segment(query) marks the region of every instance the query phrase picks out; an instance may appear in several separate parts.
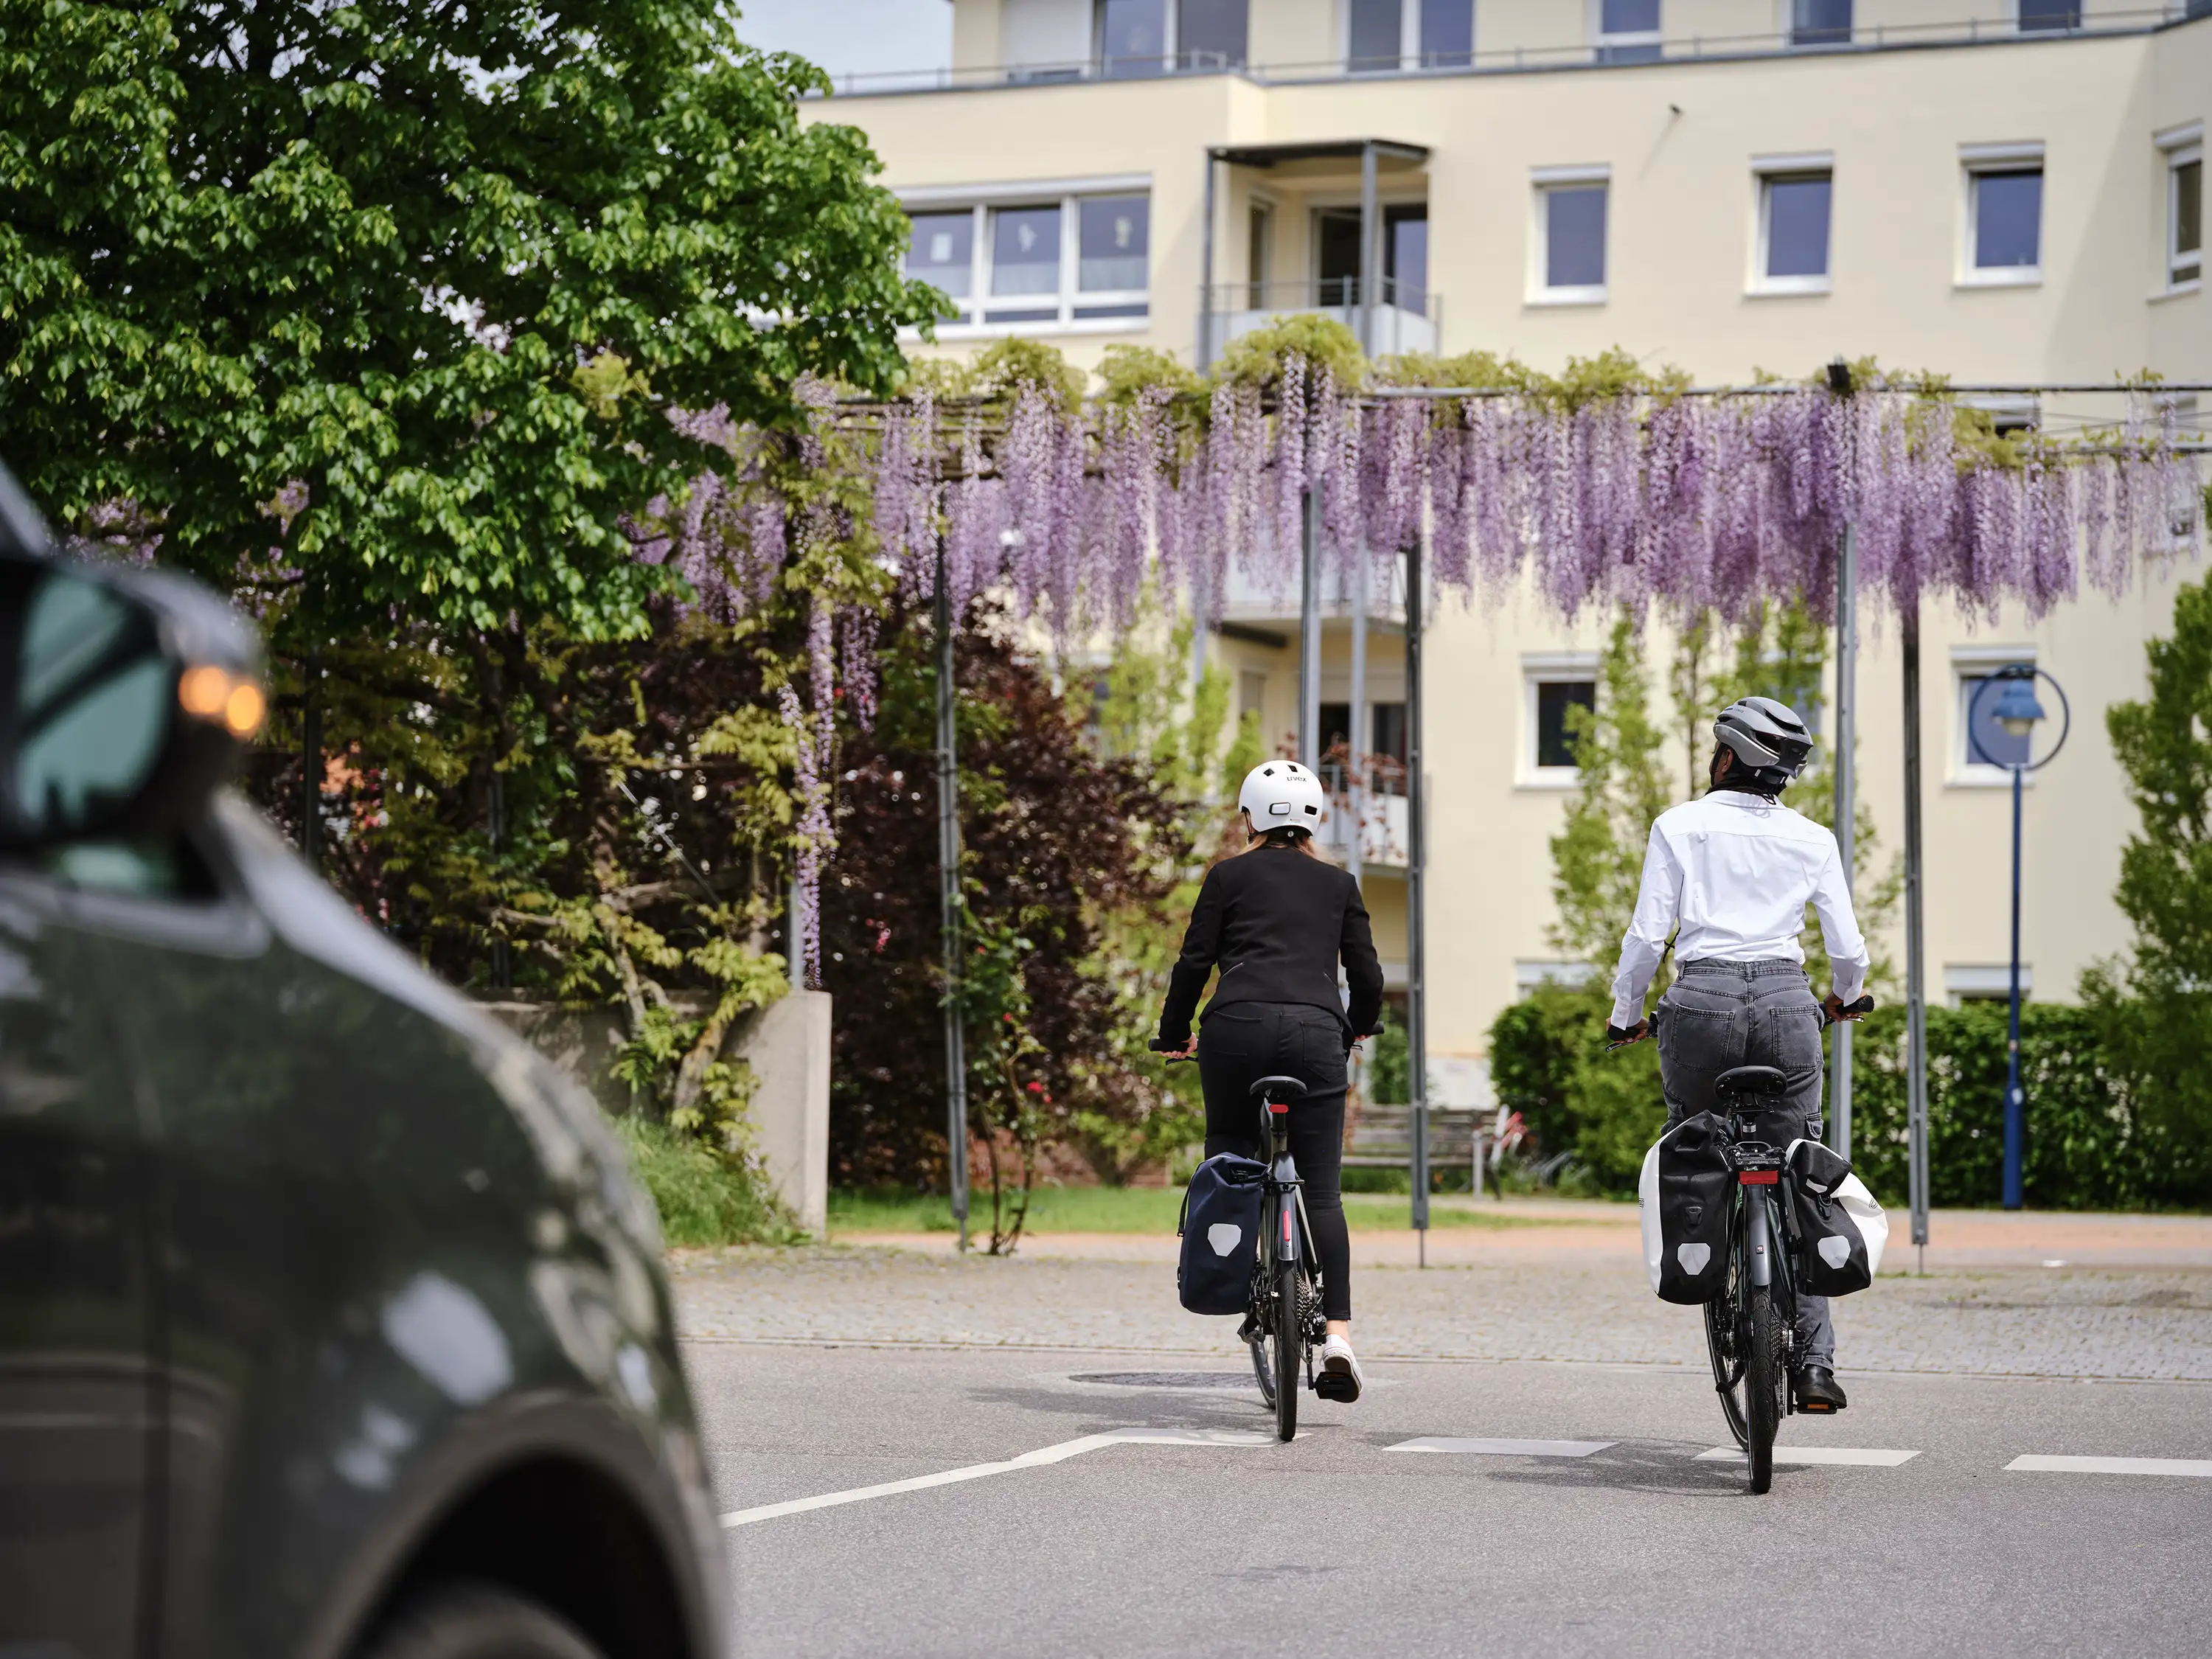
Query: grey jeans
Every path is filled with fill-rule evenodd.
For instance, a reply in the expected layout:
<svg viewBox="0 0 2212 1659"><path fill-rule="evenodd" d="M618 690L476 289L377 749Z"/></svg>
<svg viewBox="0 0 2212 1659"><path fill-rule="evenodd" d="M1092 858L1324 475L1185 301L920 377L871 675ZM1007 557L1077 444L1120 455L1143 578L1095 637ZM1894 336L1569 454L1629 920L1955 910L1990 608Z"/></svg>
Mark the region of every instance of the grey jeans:
<svg viewBox="0 0 2212 1659"><path fill-rule="evenodd" d="M1816 1140L1821 1138L1822 1015L1801 964L1778 959L1745 963L1699 960L1680 963L1678 978L1660 1000L1654 1020L1669 1126L1717 1106L1715 1082L1723 1071L1746 1065L1771 1065L1784 1073L1784 1127ZM1796 1299L1799 1363L1833 1366L1834 1339L1827 1298L1800 1292Z"/></svg>

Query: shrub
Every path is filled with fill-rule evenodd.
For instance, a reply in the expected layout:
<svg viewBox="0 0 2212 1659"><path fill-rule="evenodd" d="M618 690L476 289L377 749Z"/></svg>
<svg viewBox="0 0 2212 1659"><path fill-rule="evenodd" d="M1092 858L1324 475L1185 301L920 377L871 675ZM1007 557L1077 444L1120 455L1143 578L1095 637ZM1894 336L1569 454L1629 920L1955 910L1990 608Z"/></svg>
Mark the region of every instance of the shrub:
<svg viewBox="0 0 2212 1659"><path fill-rule="evenodd" d="M763 1186L757 1169L749 1163L718 1154L696 1138L660 1122L633 1114L611 1120L635 1172L655 1201L665 1243L673 1247L749 1243L793 1243L805 1236Z"/></svg>

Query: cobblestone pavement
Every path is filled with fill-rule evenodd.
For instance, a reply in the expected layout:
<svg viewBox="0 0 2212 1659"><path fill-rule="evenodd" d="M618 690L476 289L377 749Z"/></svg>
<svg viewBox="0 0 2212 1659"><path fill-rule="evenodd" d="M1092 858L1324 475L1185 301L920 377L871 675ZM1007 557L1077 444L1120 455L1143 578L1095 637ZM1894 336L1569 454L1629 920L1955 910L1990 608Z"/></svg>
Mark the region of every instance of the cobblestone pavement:
<svg viewBox="0 0 2212 1659"><path fill-rule="evenodd" d="M929 1346L1075 1348L1165 1354L1231 1355L1233 1322L1183 1314L1175 1301L1172 1267L1163 1260L1089 1259L1073 1253L999 1260L877 1246L677 1252L670 1265L683 1334L693 1340ZM1841 1370L2136 1379L2212 1380L2212 1270L2179 1266L1948 1268L1921 1278L1887 1273L1869 1291L1835 1304ZM1632 1250L1566 1249L1430 1267L1369 1264L1355 1273L1355 1328L1364 1356L1381 1359L1532 1359L1705 1366L1702 1329L1696 1312L1656 1301Z"/></svg>

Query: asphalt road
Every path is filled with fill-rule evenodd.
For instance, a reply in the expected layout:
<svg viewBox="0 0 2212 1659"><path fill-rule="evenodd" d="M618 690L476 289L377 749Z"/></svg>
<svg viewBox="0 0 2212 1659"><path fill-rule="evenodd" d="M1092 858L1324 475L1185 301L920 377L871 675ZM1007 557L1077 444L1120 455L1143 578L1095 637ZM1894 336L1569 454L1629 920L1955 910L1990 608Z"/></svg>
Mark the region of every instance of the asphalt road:
<svg viewBox="0 0 2212 1659"><path fill-rule="evenodd" d="M2212 1460L2212 1384L1844 1372L1853 1404L1834 1419L1790 1419L1783 1447L1887 1452L1892 1462L1779 1468L1771 1495L1748 1496L1739 1465L1697 1455L1728 1440L1705 1375L1685 1367L1476 1360L1372 1364L1367 1398L1344 1407L1308 1399L1298 1440L1279 1446L1233 1358L881 1347L706 1340L687 1348L727 1527L743 1655L764 1656L1114 1656L1820 1653L2203 1656L2212 1645L2212 1477L2008 1469L2019 1456ZM1607 1443L1577 1456L1395 1449L1421 1437ZM951 1472L962 1479L786 1513L776 1506ZM1163 1388L1073 1380L1099 1375L1215 1375L1236 1386ZM1132 1429L1158 1438L1069 1444Z"/></svg>

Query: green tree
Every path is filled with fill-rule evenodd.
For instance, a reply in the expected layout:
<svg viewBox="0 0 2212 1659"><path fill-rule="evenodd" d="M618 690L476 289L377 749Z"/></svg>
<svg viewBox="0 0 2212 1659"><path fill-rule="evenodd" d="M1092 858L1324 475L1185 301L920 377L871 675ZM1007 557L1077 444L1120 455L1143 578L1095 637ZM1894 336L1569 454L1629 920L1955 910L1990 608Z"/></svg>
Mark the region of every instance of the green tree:
<svg viewBox="0 0 2212 1659"><path fill-rule="evenodd" d="M635 559L623 519L722 458L669 412L724 406L740 421L787 417L793 380L808 372L886 387L902 371L896 331L930 318L930 291L898 275L907 226L856 130L799 121L799 99L828 85L808 64L741 46L716 0L491 0L462 8L389 0L0 0L0 446L32 493L74 532L114 532L227 584L246 576L272 599L306 591L317 620L406 615L489 629L510 613L553 617L584 637L641 634L645 597L665 576Z"/></svg>
<svg viewBox="0 0 2212 1659"><path fill-rule="evenodd" d="M2084 977L2083 994L2133 1085L2143 1116L2199 1147L2212 1140L2212 588L2199 581L2177 592L2172 635L2148 642L2148 697L2110 707L2106 721L2141 823L2123 851L2117 901L2134 927L2130 956L2100 964Z"/></svg>
<svg viewBox="0 0 2212 1659"><path fill-rule="evenodd" d="M1559 915L1550 933L1553 945L1579 959L1603 967L1615 960L1635 906L1650 823L1674 802L1660 756L1665 735L1653 715L1644 643L1634 619L1625 611L1615 623L1600 661L1595 707L1569 711L1579 781L1560 832L1550 843L1554 866L1553 893Z"/></svg>

